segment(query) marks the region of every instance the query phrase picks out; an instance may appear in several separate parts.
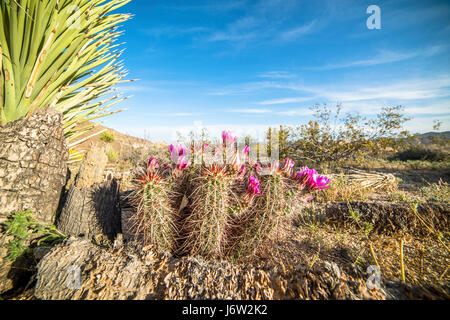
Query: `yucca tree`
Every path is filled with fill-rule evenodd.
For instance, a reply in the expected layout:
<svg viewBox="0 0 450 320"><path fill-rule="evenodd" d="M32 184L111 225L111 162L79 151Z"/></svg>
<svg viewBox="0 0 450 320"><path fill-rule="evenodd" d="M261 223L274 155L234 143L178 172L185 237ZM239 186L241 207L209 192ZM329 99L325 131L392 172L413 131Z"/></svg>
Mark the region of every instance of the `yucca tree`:
<svg viewBox="0 0 450 320"><path fill-rule="evenodd" d="M93 128L85 122L119 112L109 109L114 105L124 100L120 95L113 95L114 85L123 82L126 75L119 59L121 52L116 48L121 45L115 42L122 32L118 30L118 25L132 17L128 14L109 14L132 0L0 0L0 115L0 125L29 116L37 109L51 106L63 113L64 131L70 147L80 142L80 136Z"/></svg>

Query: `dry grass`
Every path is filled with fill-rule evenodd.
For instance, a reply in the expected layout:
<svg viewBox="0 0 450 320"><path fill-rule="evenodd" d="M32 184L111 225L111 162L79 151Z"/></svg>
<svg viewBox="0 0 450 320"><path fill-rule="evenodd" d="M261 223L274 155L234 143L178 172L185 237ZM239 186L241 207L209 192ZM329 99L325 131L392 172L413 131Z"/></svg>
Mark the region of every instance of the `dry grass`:
<svg viewBox="0 0 450 320"><path fill-rule="evenodd" d="M348 175L342 174L337 174L331 175L331 179L330 188L320 191L315 194L315 201L324 203L329 202L344 201L367 200L369 196L374 190L371 188L363 187L359 181L352 181Z"/></svg>
<svg viewBox="0 0 450 320"><path fill-rule="evenodd" d="M290 223L284 226L283 232L277 233L278 239L272 242L273 247L260 256L261 261L279 261L287 266L301 264L312 268L317 264L332 261L348 272L357 271L365 274L368 266L376 264L367 239L358 227L354 226L341 227L328 224L325 218L323 207L317 204L310 204L309 208L293 216ZM403 258L406 283L426 285L435 285L439 286L446 282L450 281L450 275L446 270L450 263L450 255L440 242L431 237L419 237L406 234L385 235L381 234L374 235L369 234L370 242L376 255L381 271L383 281L402 281L402 267L400 253L400 244L403 236Z"/></svg>

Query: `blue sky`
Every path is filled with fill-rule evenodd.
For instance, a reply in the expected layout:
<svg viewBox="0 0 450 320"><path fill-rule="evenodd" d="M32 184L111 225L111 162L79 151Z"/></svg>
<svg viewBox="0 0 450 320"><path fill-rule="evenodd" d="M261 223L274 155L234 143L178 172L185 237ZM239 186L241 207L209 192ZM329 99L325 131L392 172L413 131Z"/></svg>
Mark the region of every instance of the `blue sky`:
<svg viewBox="0 0 450 320"><path fill-rule="evenodd" d="M298 125L311 120L310 107L317 103L342 104L344 110L371 117L385 105L403 105L412 119L406 128L414 132L432 131L433 120L443 121L442 131L450 129L450 1L304 0L200 0L196 1L146 0L134 0L120 11L135 14L133 19L124 24L125 33L121 40L126 42L123 57L130 78L141 79L136 82L120 85L119 90L125 95L133 96L119 106L129 109L104 121L106 125L125 133L146 137L154 141L175 139L177 131L186 132L199 125L206 126L213 135L227 127L239 133L261 134L266 127L277 125ZM368 5L378 5L381 10L381 30L369 30L366 25Z"/></svg>

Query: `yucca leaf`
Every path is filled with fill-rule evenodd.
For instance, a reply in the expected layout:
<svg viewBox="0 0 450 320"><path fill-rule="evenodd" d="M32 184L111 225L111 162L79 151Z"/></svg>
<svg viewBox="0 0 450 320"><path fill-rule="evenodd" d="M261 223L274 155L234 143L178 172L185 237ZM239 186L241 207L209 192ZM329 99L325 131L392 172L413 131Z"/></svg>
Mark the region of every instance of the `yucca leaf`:
<svg viewBox="0 0 450 320"><path fill-rule="evenodd" d="M118 31L118 26L132 17L127 14L110 14L115 10L127 4L130 0L0 0L0 125L17 120L27 115L31 115L36 109L51 106L63 113L65 134L73 147L73 140L86 133L86 126L82 127L83 123L119 112L109 109L125 99L115 96L99 102L98 99L113 92L114 85L125 82L122 63L118 62L121 52L116 50L121 44L115 43L124 31Z"/></svg>

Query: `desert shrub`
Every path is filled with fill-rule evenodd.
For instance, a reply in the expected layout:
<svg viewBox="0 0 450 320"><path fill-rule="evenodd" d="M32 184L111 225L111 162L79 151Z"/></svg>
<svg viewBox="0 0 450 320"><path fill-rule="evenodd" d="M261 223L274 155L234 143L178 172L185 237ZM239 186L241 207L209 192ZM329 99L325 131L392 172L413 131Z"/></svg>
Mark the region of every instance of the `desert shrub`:
<svg viewBox="0 0 450 320"><path fill-rule="evenodd" d="M429 200L441 202L449 202L450 200L450 188L448 184L441 179L439 179L441 180L437 183L430 184L427 186L420 188L420 193L421 191L422 196L425 200Z"/></svg>
<svg viewBox="0 0 450 320"><path fill-rule="evenodd" d="M415 145L417 146L412 146L404 150L398 152L390 159L392 160L409 161L413 160L430 161L445 161L449 159L449 157L447 153L441 150L420 145Z"/></svg>
<svg viewBox="0 0 450 320"><path fill-rule="evenodd" d="M369 154L376 154L397 143L396 138L406 136L406 132L402 130L403 125L408 119L402 113L403 108L401 106L391 107L385 107L372 119L368 119L361 116L358 113L341 115L341 106L337 106L334 112L326 106L317 105L312 108L315 120L311 121L307 124L290 128L289 149L289 156L297 160L308 161L315 164L323 162L341 162L349 160L357 160L361 159Z"/></svg>
<svg viewBox="0 0 450 320"><path fill-rule="evenodd" d="M315 194L315 200L319 202L327 202L346 201L367 200L368 196L373 190L369 188L362 188L359 183L352 183L347 175L341 174L332 176L333 178L330 184L329 188L320 191Z"/></svg>
<svg viewBox="0 0 450 320"><path fill-rule="evenodd" d="M119 152L116 151L112 148L110 147L106 149L106 154L108 158L109 162L117 162L119 158Z"/></svg>
<svg viewBox="0 0 450 320"><path fill-rule="evenodd" d="M247 145L241 152L234 147L235 137L224 131L222 151L218 157L227 160L223 162L193 165L190 161L193 157L183 145L169 146L172 163L159 166L157 158L151 157L145 168L137 171L135 182L135 191L132 196L132 200L137 210L133 220L138 234L145 244L152 244L161 249L173 253L199 255L211 258L231 258L235 261L253 255L259 247L269 240L277 226L279 219L293 211L297 205L312 199L306 195L317 190L327 188L329 181L327 177L319 175L315 170L304 167L298 172L293 172L294 161L287 159L281 167L278 160L266 166L248 162L249 149ZM185 198L187 205L182 205Z"/></svg>
<svg viewBox="0 0 450 320"><path fill-rule="evenodd" d="M382 191L388 193L396 192L399 181L394 175L378 172L367 172L355 169L346 174L342 173L330 176L333 178L328 188L316 193L315 196L316 201L323 202L349 201L366 200L370 194L376 191Z"/></svg>
<svg viewBox="0 0 450 320"><path fill-rule="evenodd" d="M113 133L106 131L102 133L100 137L101 140L107 143L110 143L115 141L115 137Z"/></svg>
<svg viewBox="0 0 450 320"><path fill-rule="evenodd" d="M4 231L7 235L13 236L13 239L6 245L8 252L7 258L14 261L21 256L27 253L32 247L49 246L55 245L63 241L67 236L60 232L52 225L41 223L34 219L30 210L24 211L11 215L5 223L3 223ZM27 245L31 241L31 245Z"/></svg>
<svg viewBox="0 0 450 320"><path fill-rule="evenodd" d="M387 197L388 201L395 202L400 202L404 200L406 196L404 192L398 191L392 191L394 192L389 192L387 193Z"/></svg>

